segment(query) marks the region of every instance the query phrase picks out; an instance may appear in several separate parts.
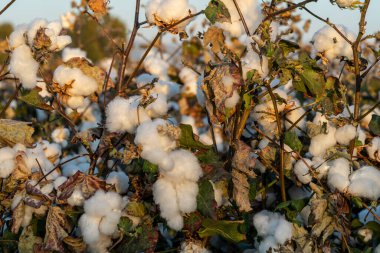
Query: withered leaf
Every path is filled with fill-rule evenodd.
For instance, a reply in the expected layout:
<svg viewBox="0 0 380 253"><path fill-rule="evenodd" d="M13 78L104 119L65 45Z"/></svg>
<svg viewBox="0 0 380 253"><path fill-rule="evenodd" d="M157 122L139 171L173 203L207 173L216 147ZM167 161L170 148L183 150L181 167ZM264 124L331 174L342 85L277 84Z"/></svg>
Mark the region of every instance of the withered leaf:
<svg viewBox="0 0 380 253"><path fill-rule="evenodd" d="M86 248L86 245L81 238L76 238L69 236L68 236L63 239L63 241L64 243L68 245L68 246L72 251L76 253L80 253L85 252Z"/></svg>
<svg viewBox="0 0 380 253"><path fill-rule="evenodd" d="M92 195L99 189L107 190L106 189L106 185L105 181L102 180L95 176L90 175L86 175L83 173L79 171L78 171L64 183L58 188L61 192L61 193L58 198L58 199L63 200L65 200L70 197L73 192L76 188L80 189L82 191L83 195L86 199L90 197Z"/></svg>
<svg viewBox="0 0 380 253"><path fill-rule="evenodd" d="M17 153L15 158L16 164L16 166L11 175L11 178L15 180L22 180L22 179L26 180L31 173L31 169L26 165L24 158L24 152L21 151Z"/></svg>
<svg viewBox="0 0 380 253"><path fill-rule="evenodd" d="M223 32L223 30L217 27L213 26L212 26L205 32L203 40L204 46L211 45L211 49L214 53L218 53L221 52L225 44L225 38Z"/></svg>
<svg viewBox="0 0 380 253"><path fill-rule="evenodd" d="M27 146L31 146L33 142L32 135L34 131L34 128L30 127L30 123L26 122L18 121L7 119L0 119L0 148L4 147L5 146L9 146L13 147L15 144L19 143L23 144Z"/></svg>
<svg viewBox="0 0 380 253"><path fill-rule="evenodd" d="M18 251L21 253L27 253L34 252L34 248L35 244L39 244L42 243L42 238L34 235L33 230L31 225L28 226L23 229L23 230L19 239L18 246Z"/></svg>
<svg viewBox="0 0 380 253"><path fill-rule="evenodd" d="M14 210L13 208L12 217L12 227L11 229L12 233L17 234L20 228L23 221L24 216L25 212L25 206L23 201L20 201L20 202Z"/></svg>
<svg viewBox="0 0 380 253"><path fill-rule="evenodd" d="M106 5L106 1L104 0L89 0L88 3L89 8L94 12L94 13L103 15L106 14L107 10Z"/></svg>
<svg viewBox="0 0 380 253"><path fill-rule="evenodd" d="M39 93L41 89L37 87L29 91L21 96L18 97L18 99L26 103L39 109L45 110L48 111L52 111L53 109L52 107L45 103L44 99L39 95Z"/></svg>
<svg viewBox="0 0 380 253"><path fill-rule="evenodd" d="M67 237L71 227L67 219L66 220L66 215L64 211L60 207L56 206L49 207L46 223L46 232L44 240L45 248L51 250L60 252L64 252L64 247L63 249L62 241Z"/></svg>

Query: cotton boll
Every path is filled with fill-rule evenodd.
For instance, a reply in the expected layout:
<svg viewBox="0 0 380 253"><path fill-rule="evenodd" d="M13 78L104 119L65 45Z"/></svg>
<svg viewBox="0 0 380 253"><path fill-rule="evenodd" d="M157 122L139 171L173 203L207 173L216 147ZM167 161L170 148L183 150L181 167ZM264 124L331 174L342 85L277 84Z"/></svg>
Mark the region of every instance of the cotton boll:
<svg viewBox="0 0 380 253"><path fill-rule="evenodd" d="M75 189L71 195L67 200L67 203L71 206L82 206L85 200L85 199L81 190L79 189Z"/></svg>
<svg viewBox="0 0 380 253"><path fill-rule="evenodd" d="M320 179L326 176L330 168L329 164L328 163L325 159L315 156L317 157L313 157L312 162L313 166L315 169L318 175L319 180Z"/></svg>
<svg viewBox="0 0 380 253"><path fill-rule="evenodd" d="M82 58L86 58L87 54L87 53L79 48L65 48L62 52L62 59L65 63L66 62L72 58L78 57Z"/></svg>
<svg viewBox="0 0 380 253"><path fill-rule="evenodd" d="M68 146L67 145L67 140L70 134L70 133L69 129L65 128L58 128L54 129L51 135L52 138L54 142L61 144L64 147Z"/></svg>
<svg viewBox="0 0 380 253"><path fill-rule="evenodd" d="M331 126L327 128L327 134L322 133L312 138L311 141L309 148L309 151L312 156L323 156L327 150L328 149L334 146L336 142L335 136L336 128Z"/></svg>
<svg viewBox="0 0 380 253"><path fill-rule="evenodd" d="M181 247L179 252L182 253L210 253L212 252L208 250L202 246L202 242L192 241L185 241L181 243Z"/></svg>
<svg viewBox="0 0 380 253"><path fill-rule="evenodd" d="M312 165L312 161L308 159L304 158L303 160L298 160L294 167L294 173L299 181L303 183L303 184L307 184L311 182L312 178L312 176L309 169L305 163L305 162L310 166Z"/></svg>
<svg viewBox="0 0 380 253"><path fill-rule="evenodd" d="M31 89L35 87L37 82L37 73L39 66L38 62L34 59L32 53L30 49L27 45L20 45L12 51L11 59L9 65L9 69L11 74L15 75L16 78L19 78L24 88Z"/></svg>
<svg viewBox="0 0 380 253"><path fill-rule="evenodd" d="M376 161L380 161L380 137L374 137L371 142L366 148L367 151L370 158L376 160Z"/></svg>
<svg viewBox="0 0 380 253"><path fill-rule="evenodd" d="M71 12L66 12L66 13L60 16L60 20L63 28L68 29L72 27L74 25L76 18L75 14Z"/></svg>
<svg viewBox="0 0 380 253"><path fill-rule="evenodd" d="M278 247L278 245L276 240L274 236L267 236L269 237L265 237L265 238L261 243L260 241L258 252L261 253L267 253L268 251L268 250L272 249L272 251L276 250Z"/></svg>
<svg viewBox="0 0 380 253"><path fill-rule="evenodd" d="M360 228L358 231L358 235L363 237L363 240L365 243L371 240L373 236L373 231L371 229L367 228Z"/></svg>
<svg viewBox="0 0 380 253"><path fill-rule="evenodd" d="M156 118L164 116L167 114L168 108L167 98L165 95L161 94L151 94L151 97L155 100L145 108L146 111L149 116L153 118Z"/></svg>
<svg viewBox="0 0 380 253"><path fill-rule="evenodd" d="M260 60L260 56L249 46L248 45L247 53L241 58L243 74L243 78L246 79L247 77L247 73L252 70L256 70L259 75L263 78L267 76L269 71L268 66L268 60L264 55Z"/></svg>
<svg viewBox="0 0 380 253"><path fill-rule="evenodd" d="M7 178L13 171L16 165L15 161L16 151L13 149L9 147L5 147L0 149L0 178Z"/></svg>
<svg viewBox="0 0 380 253"><path fill-rule="evenodd" d="M113 213L112 215L108 215L102 218L102 219L99 225L99 231L103 234L110 236L111 235L117 230L117 226L120 220L121 215L120 211L119 213Z"/></svg>
<svg viewBox="0 0 380 253"><path fill-rule="evenodd" d="M29 25L27 33L28 43L29 45L33 45L34 39L36 35L38 30L41 28L42 28L46 27L47 23L48 22L44 19L36 19Z"/></svg>
<svg viewBox="0 0 380 253"><path fill-rule="evenodd" d="M292 122L292 123L285 121L285 125L286 129L288 129L304 115L305 111L301 106L300 108L293 110L289 111L291 112L286 113L286 118ZM295 125L298 127L303 130L306 128L306 118L304 117ZM293 128L296 132L298 136L300 136L302 132L297 128ZM296 106L298 107L297 103Z"/></svg>
<svg viewBox="0 0 380 253"><path fill-rule="evenodd" d="M184 84L184 86L182 89L182 93L193 96L196 95L197 91L197 86L198 74L191 69L187 67L183 67L179 73L179 77Z"/></svg>
<svg viewBox="0 0 380 253"><path fill-rule="evenodd" d="M105 183L115 185L116 191L121 194L126 193L128 189L129 185L129 178L124 172L120 171L116 172L111 172L108 176Z"/></svg>
<svg viewBox="0 0 380 253"><path fill-rule="evenodd" d="M42 187L40 188L42 189L40 189L42 193L46 195L50 194L53 190L54 189L54 185L52 183L48 183L50 184L47 184Z"/></svg>
<svg viewBox="0 0 380 253"><path fill-rule="evenodd" d="M100 232L98 228L101 220L101 217L93 216L87 215L89 214L84 213L80 218L78 222L79 227L81 231L82 237L83 235L83 240L88 244L96 243L100 236Z"/></svg>
<svg viewBox="0 0 380 253"><path fill-rule="evenodd" d="M277 226L275 231L274 236L277 242L277 243L281 244L285 244L284 243L292 238L292 229L293 231L292 223L291 223L284 219L280 219Z"/></svg>
<svg viewBox="0 0 380 253"><path fill-rule="evenodd" d="M344 125L344 126L337 129L335 134L335 138L338 143L342 145L348 145L352 139L354 139L356 135L356 127L350 124L346 124L348 125Z"/></svg>
<svg viewBox="0 0 380 253"><path fill-rule="evenodd" d="M332 161L330 169L329 169L327 182L331 190L337 190L341 192L342 192L349 186L350 180L349 182L349 177L351 170L349 161L344 158L339 158L337 159Z"/></svg>
<svg viewBox="0 0 380 253"><path fill-rule="evenodd" d="M314 47L318 53L319 52L324 53L325 57L330 61L339 56L345 56L352 60L352 50L350 44L335 31L335 29L327 25L326 25L315 33L312 39ZM337 25L337 29L350 40L354 41L355 37L353 33L346 28L345 26L341 25Z"/></svg>
<svg viewBox="0 0 380 253"><path fill-rule="evenodd" d="M61 177L58 177L54 180L53 185L55 190L58 190L59 186L66 182L67 181L67 177L63 176L59 176Z"/></svg>
<svg viewBox="0 0 380 253"><path fill-rule="evenodd" d="M182 181L182 182L175 185L175 188L177 193L177 197L179 208L180 211L184 213L190 213L196 210L197 206L197 199L196 199L198 192L198 187L197 183L190 181Z"/></svg>
<svg viewBox="0 0 380 253"><path fill-rule="evenodd" d="M200 166L197 158L192 152L182 149L172 151L169 155L174 162L174 166L172 170L162 171L162 174L166 177L175 182L177 181L188 180L196 182L203 174L202 168Z"/></svg>
<svg viewBox="0 0 380 253"><path fill-rule="evenodd" d="M234 91L231 97L227 98L225 101L225 107L228 108L234 108L239 101L240 101L240 97L237 91L238 90L234 90Z"/></svg>
<svg viewBox="0 0 380 253"><path fill-rule="evenodd" d="M266 236L268 233L269 235L269 225L271 216L271 212L267 211L268 210L264 210L254 215L253 220L253 224L258 233L259 236Z"/></svg>
<svg viewBox="0 0 380 253"><path fill-rule="evenodd" d="M366 129L368 129L368 127L373 115L380 115L380 109L377 108L375 109L364 117L360 122L361 126ZM363 109L369 110L370 108L371 107L363 106Z"/></svg>
<svg viewBox="0 0 380 253"><path fill-rule="evenodd" d="M147 72L160 78L160 80L165 80L165 81L169 80L168 74L167 73L169 66L168 62L163 60L158 57L153 55L150 55L145 59L144 64L144 68L145 68Z"/></svg>
<svg viewBox="0 0 380 253"><path fill-rule="evenodd" d="M71 44L72 40L70 36L64 35L60 36L57 37L57 38L55 50L61 50L68 45Z"/></svg>
<svg viewBox="0 0 380 253"><path fill-rule="evenodd" d="M350 177L351 182L349 186L348 191L351 195L367 198L373 200L377 200L380 196L380 172L377 168L370 166L364 166L358 170L354 171Z"/></svg>
<svg viewBox="0 0 380 253"><path fill-rule="evenodd" d="M251 33L256 29L259 24L261 20L261 13L258 5L257 0L238 0L237 2L242 12L242 14L245 18L248 28ZM219 23L216 24L224 30L230 33L230 35L235 37L239 37L245 33L245 31L238 12L232 0L223 0L223 2L226 6L230 14L231 18L231 23L227 22Z"/></svg>
<svg viewBox="0 0 380 253"><path fill-rule="evenodd" d="M140 153L141 157L145 159L154 164L158 165L161 170L167 171L172 169L174 165L174 162L167 152L159 149L145 149Z"/></svg>
<svg viewBox="0 0 380 253"><path fill-rule="evenodd" d="M24 35L27 31L28 27L26 24L22 24L15 27L14 31L10 34L8 41L10 49L12 50L19 46L24 44L26 43Z"/></svg>

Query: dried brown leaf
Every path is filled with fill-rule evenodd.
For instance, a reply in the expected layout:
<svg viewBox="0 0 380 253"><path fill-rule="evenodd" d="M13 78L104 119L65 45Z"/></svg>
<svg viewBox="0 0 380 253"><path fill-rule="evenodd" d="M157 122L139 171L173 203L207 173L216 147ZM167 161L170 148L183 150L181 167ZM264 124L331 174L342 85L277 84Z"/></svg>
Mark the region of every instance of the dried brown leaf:
<svg viewBox="0 0 380 253"><path fill-rule="evenodd" d="M204 36L203 41L205 47L210 44L211 46L211 50L216 54L222 51L222 50L225 45L225 38L223 32L223 30L217 27L213 26L212 26L205 32Z"/></svg>
<svg viewBox="0 0 380 253"><path fill-rule="evenodd" d="M89 8L96 14L105 15L107 11L106 1L104 0L89 0L88 3Z"/></svg>
<svg viewBox="0 0 380 253"><path fill-rule="evenodd" d="M20 228L23 221L24 216L25 212L25 206L23 201L19 201L21 202L13 209L12 216L12 227L11 229L12 233L17 234Z"/></svg>
<svg viewBox="0 0 380 253"><path fill-rule="evenodd" d="M0 148L6 146L13 146L18 143L23 144L27 146L31 146L33 142L32 135L34 131L34 128L30 127L30 123L26 122L17 121L8 119L0 119Z"/></svg>
<svg viewBox="0 0 380 253"><path fill-rule="evenodd" d="M49 207L46 223L46 232L44 240L45 248L49 250L52 250L60 252L64 252L64 247L63 249L62 241L66 238L71 227L67 219L66 220L66 215L64 211L60 207L56 206Z"/></svg>
<svg viewBox="0 0 380 253"><path fill-rule="evenodd" d="M19 253L26 253L35 252L34 249L35 245L38 244L42 243L42 238L34 235L33 231L32 226L28 226L24 228L19 239L18 245L18 249Z"/></svg>
<svg viewBox="0 0 380 253"><path fill-rule="evenodd" d="M76 238L69 236L68 236L64 238L63 241L71 250L72 252L79 253L85 252L86 248L86 245L81 238Z"/></svg>

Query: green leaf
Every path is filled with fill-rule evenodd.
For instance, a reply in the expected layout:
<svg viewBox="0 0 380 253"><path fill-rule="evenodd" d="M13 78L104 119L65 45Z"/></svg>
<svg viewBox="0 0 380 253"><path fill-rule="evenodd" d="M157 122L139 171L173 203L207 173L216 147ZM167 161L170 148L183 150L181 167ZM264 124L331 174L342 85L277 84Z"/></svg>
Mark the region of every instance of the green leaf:
<svg viewBox="0 0 380 253"><path fill-rule="evenodd" d="M373 114L371 120L369 124L369 130L375 135L380 135L380 116L378 115Z"/></svg>
<svg viewBox="0 0 380 253"><path fill-rule="evenodd" d="M352 197L351 199L353 204L354 204L355 207L359 208L363 208L363 204L361 199L357 197Z"/></svg>
<svg viewBox="0 0 380 253"><path fill-rule="evenodd" d="M288 208L295 210L296 212L300 212L307 204L309 201L308 197L303 199L297 199L283 202L278 205L275 209L275 211L283 209Z"/></svg>
<svg viewBox="0 0 380 253"><path fill-rule="evenodd" d="M143 163L142 168L143 172L150 174L157 174L158 170L158 165L153 164L146 160L143 160Z"/></svg>
<svg viewBox="0 0 380 253"><path fill-rule="evenodd" d="M39 90L36 88L31 90L19 97L17 98L20 100L32 106L42 110L51 111L53 110L53 108L45 103L44 99L39 95Z"/></svg>
<svg viewBox="0 0 380 253"><path fill-rule="evenodd" d="M199 187L199 191L197 197L197 208L202 215L213 218L216 217L215 210L217 205L215 199L214 190L212 184L208 180L204 180L200 182Z"/></svg>
<svg viewBox="0 0 380 253"><path fill-rule="evenodd" d="M224 23L222 22L227 22L231 23L231 17L229 12L227 8L223 2L219 0L211 0L205 10L205 14L207 18L213 24L215 24L215 22Z"/></svg>
<svg viewBox="0 0 380 253"><path fill-rule="evenodd" d="M143 217L144 216L146 212L145 207L143 204L144 203L137 202L131 201L133 202L129 202L126 208L126 213L132 216L141 217Z"/></svg>
<svg viewBox="0 0 380 253"><path fill-rule="evenodd" d="M201 164L218 166L222 166L222 162L220 161L218 156L213 149L210 149L204 152L199 152L197 155L197 157Z"/></svg>
<svg viewBox="0 0 380 253"><path fill-rule="evenodd" d="M257 181L255 180L250 184L249 193L249 199L250 201L254 201L256 197L257 193Z"/></svg>
<svg viewBox="0 0 380 253"><path fill-rule="evenodd" d="M298 44L294 42L286 40L281 39L279 42L279 46L282 50L284 54L284 56L288 56L288 54L295 51L300 48Z"/></svg>
<svg viewBox="0 0 380 253"><path fill-rule="evenodd" d="M125 234L126 234L130 231L131 231L133 224L133 222L128 217L122 216L124 217L121 217L119 222L118 225L119 230L120 230Z"/></svg>
<svg viewBox="0 0 380 253"><path fill-rule="evenodd" d="M380 235L380 224L375 221L369 221L371 222L367 222L364 227L365 228L371 229L374 233L376 235Z"/></svg>
<svg viewBox="0 0 380 253"><path fill-rule="evenodd" d="M244 223L241 221L224 221L226 220L218 221L210 219L205 219L202 223L202 227L199 231L198 233L201 238L209 237L211 236L218 235L228 240L236 243L242 241L246 239L246 235L241 232L241 227Z"/></svg>
<svg viewBox="0 0 380 253"><path fill-rule="evenodd" d="M204 149L211 149L212 147L212 145L206 145L199 141L195 140L192 128L192 125L180 124L181 134L179 140L180 146L185 148Z"/></svg>
<svg viewBox="0 0 380 253"><path fill-rule="evenodd" d="M286 133L285 131L284 143L289 146L292 150L299 152L301 151L303 146L296 133L294 132L296 131L287 131Z"/></svg>
<svg viewBox="0 0 380 253"><path fill-rule="evenodd" d="M0 119L0 148L6 146L12 146L18 143L25 144L23 145L30 146L33 142L32 135L34 131L34 128L30 127L28 122L24 122L7 119Z"/></svg>

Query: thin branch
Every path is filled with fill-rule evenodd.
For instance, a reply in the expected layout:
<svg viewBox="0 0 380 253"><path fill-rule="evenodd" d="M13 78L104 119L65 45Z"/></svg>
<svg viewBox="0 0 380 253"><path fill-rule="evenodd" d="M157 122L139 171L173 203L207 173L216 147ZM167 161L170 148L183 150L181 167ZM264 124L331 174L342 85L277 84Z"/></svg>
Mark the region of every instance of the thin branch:
<svg viewBox="0 0 380 253"><path fill-rule="evenodd" d="M16 86L16 89L12 96L10 97L5 105L2 109L0 113L0 118L4 117L4 115L7 109L10 105L13 100L17 97L19 92L21 88L21 84L20 84Z"/></svg>
<svg viewBox="0 0 380 253"><path fill-rule="evenodd" d="M250 36L251 36L250 32L244 17L236 0L233 0L235 6L237 10L239 15L244 28L247 35ZM315 1L313 0L307 0L310 1Z"/></svg>
<svg viewBox="0 0 380 253"><path fill-rule="evenodd" d="M271 14L265 17L263 21L266 21L275 17L281 14L286 12L291 11L299 7L302 7L307 4L311 2L316 2L319 0L306 0L297 4L293 4L289 7L278 11L274 12Z"/></svg>
<svg viewBox="0 0 380 253"><path fill-rule="evenodd" d="M12 0L0 11L0 15L2 15L13 3L17 0Z"/></svg>

